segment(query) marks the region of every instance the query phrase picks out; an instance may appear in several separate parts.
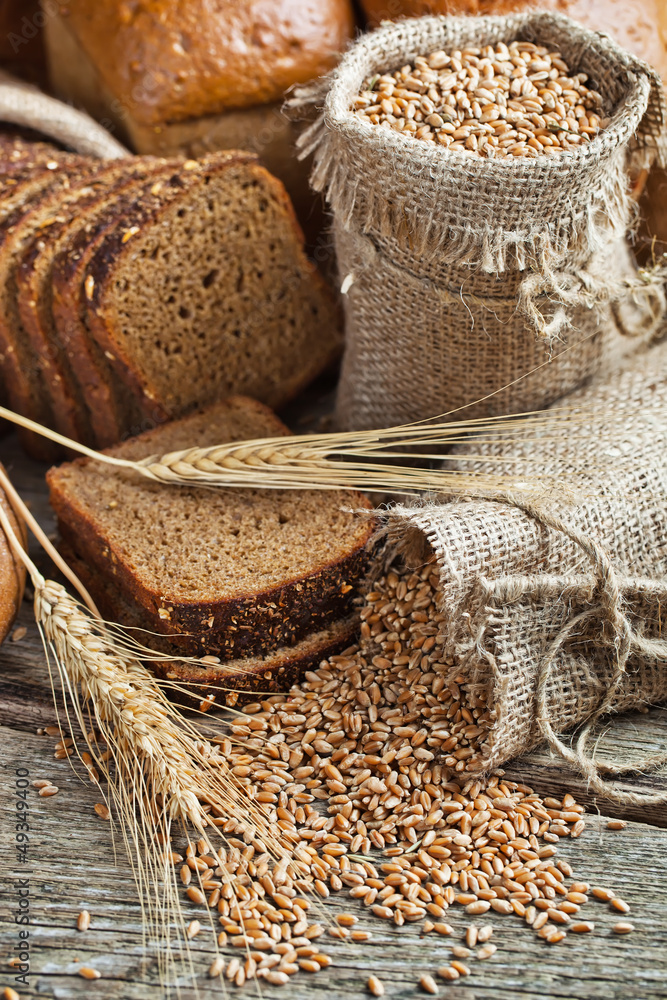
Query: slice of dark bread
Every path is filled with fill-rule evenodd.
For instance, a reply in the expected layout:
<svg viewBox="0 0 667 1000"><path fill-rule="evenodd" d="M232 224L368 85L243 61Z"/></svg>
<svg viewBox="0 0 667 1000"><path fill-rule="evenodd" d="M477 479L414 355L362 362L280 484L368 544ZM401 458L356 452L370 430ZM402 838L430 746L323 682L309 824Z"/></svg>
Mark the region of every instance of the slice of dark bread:
<svg viewBox="0 0 667 1000"><path fill-rule="evenodd" d="M54 255L51 268L51 314L55 339L67 356L87 404L92 432L98 448L108 447L129 435L138 433L168 419L168 414L153 402L137 396L111 366L110 359L89 334L86 322L87 289L86 272L88 262L108 232L122 225L128 211L135 214L152 209L156 198L173 195L191 182L193 170L183 171L184 160L180 159L169 161L157 160L154 174L147 179L135 178L99 206L99 210L92 210L70 224L62 246ZM131 232L132 226L126 223L123 233Z"/></svg>
<svg viewBox="0 0 667 1000"><path fill-rule="evenodd" d="M109 444L109 438L100 438L94 431L98 416L93 409L89 411L82 386L64 345L60 341L53 317L52 304L52 267L54 259L61 251L67 253L73 233L89 232L96 220L112 206L116 206L124 190L136 181L154 173L162 162L149 157L112 161L106 169L101 169L89 183L90 193L77 200L75 213L60 211L50 220L42 222L19 256L16 271L18 307L22 326L30 341L34 353L42 359L43 380L50 399L55 427L60 433L95 447L103 447ZM105 430L108 426L108 419L102 425Z"/></svg>
<svg viewBox="0 0 667 1000"><path fill-rule="evenodd" d="M203 636L228 658L254 654L299 641L303 636L349 614L355 584L364 574L367 561L366 547L373 532L372 519L357 518L348 510L371 507L365 496L350 491L218 490L158 485L133 472L117 471L95 461L79 460L48 471L50 496L63 538L76 554L133 603L141 606L156 631ZM234 397L198 413L155 429L110 450L110 454L133 459L199 445L289 434L286 428L266 407L249 399Z"/></svg>
<svg viewBox="0 0 667 1000"><path fill-rule="evenodd" d="M53 418L41 377L41 361L33 352L27 338L21 334L16 297L15 265L22 243L22 222L36 204L49 206L46 211L53 211L55 206L68 197L91 173L89 158L67 156L50 174L49 183L27 201L16 206L12 212L4 218L0 227L0 364L4 383L11 408L17 412L47 426L53 426ZM21 438L24 448L36 459L51 461L59 454L59 449L49 441L34 434L22 430Z"/></svg>
<svg viewBox="0 0 667 1000"><path fill-rule="evenodd" d="M276 647L261 655L248 656L224 661L225 649L216 649L213 643L205 650L200 649L193 638L185 636L159 636L154 634L151 622L138 606L119 593L109 581L93 570L65 544L61 542L61 553L70 567L95 599L98 609L107 621L121 623L139 643L163 655L166 659L145 659L145 665L156 675L192 691L195 704L214 694L216 706L232 706L277 691L286 691L303 676L306 671L317 666L320 662L350 646L357 639L359 628L359 615L354 613L319 630L308 634L293 645ZM204 655L211 658L202 665L183 662L179 657L199 657ZM173 689L169 694L175 701L188 701L181 691ZM217 655L221 662L213 662Z"/></svg>
<svg viewBox="0 0 667 1000"><path fill-rule="evenodd" d="M205 157L192 185L175 197L167 196L157 210L128 217L107 235L90 260L84 282L88 296L87 327L108 356L119 375L150 403L174 417L233 392L246 393L276 408L284 404L331 362L342 346L339 310L325 283L303 251L303 237L282 184L251 159L220 153Z"/></svg>

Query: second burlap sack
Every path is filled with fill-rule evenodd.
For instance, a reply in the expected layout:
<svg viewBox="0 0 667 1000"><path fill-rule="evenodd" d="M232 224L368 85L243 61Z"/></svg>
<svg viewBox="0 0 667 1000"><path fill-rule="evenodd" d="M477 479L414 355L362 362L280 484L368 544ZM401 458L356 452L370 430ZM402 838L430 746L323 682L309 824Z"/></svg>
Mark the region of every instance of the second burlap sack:
<svg viewBox="0 0 667 1000"><path fill-rule="evenodd" d="M474 416L539 409L574 388L614 356L631 350L659 325L664 303L659 281L639 280L624 241L634 213L627 175L663 158L665 107L658 74L603 35L592 33L561 15L530 13L499 17L428 17L389 24L357 41L319 90L298 94L292 104L317 103L321 115L300 139L303 155L315 151L312 185L325 193L334 217L335 244L346 313L346 348L337 406L338 423L344 430L389 426L440 414L483 400L461 415ZM412 62L415 56L520 38L558 49L573 70L587 72L611 110L609 126L590 142L560 156L497 160L454 152L364 122L350 110L365 77Z"/></svg>
<svg viewBox="0 0 667 1000"><path fill-rule="evenodd" d="M573 749L558 735L578 724L593 721L602 713L622 711L667 700L667 648L663 622L667 591L667 343L636 356L627 369L572 395L554 424L541 420L536 426L465 446L472 459L465 467L492 473L569 482L573 492L469 501L433 502L393 508L385 518L391 549L416 566L434 550L440 569L439 603L446 617L443 652L454 673L465 673L493 714L493 724L486 738L480 769L491 769L548 739L552 747L583 770L595 792L610 792L582 742ZM617 771L646 766L647 761L619 761ZM453 461L464 463L463 449Z"/></svg>

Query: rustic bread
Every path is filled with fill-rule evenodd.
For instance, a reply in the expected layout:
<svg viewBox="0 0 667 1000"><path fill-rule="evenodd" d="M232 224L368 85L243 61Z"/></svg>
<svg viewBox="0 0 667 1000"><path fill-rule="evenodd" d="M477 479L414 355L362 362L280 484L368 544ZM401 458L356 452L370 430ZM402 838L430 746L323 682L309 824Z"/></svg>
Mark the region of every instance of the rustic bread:
<svg viewBox="0 0 667 1000"><path fill-rule="evenodd" d="M26 575L24 566L15 559L4 532L0 527L0 645L9 633L18 612L23 596ZM0 504L7 515L13 527L26 546L27 536L25 524L18 520L4 492L0 488ZM5 469L0 464L0 469Z"/></svg>
<svg viewBox="0 0 667 1000"><path fill-rule="evenodd" d="M183 193L158 195L159 209L126 214L102 242L88 265L84 285L88 300L87 327L118 373L118 378L146 400L147 408L161 409L173 417L234 392L249 394L275 408L283 405L332 361L342 347L338 308L322 278L305 256L301 233L282 184L245 155L217 153L203 159Z"/></svg>
<svg viewBox="0 0 667 1000"><path fill-rule="evenodd" d="M353 31L353 15L349 0L319 0L315 3L296 0L247 0L243 4L230 0L156 0L150 5L130 5L120 0L79 0L75 3L60 2L61 16L90 58L108 90L133 117L150 127L215 114L230 108L248 107L280 99L288 87L317 77L330 70ZM68 68L52 49L48 59L57 82L59 72ZM49 19L49 30L59 20L56 16Z"/></svg>
<svg viewBox="0 0 667 1000"><path fill-rule="evenodd" d="M160 486L132 472L118 472L91 460L79 460L50 470L47 479L61 534L74 553L147 615L155 631L203 636L227 658L256 654L299 641L302 637L348 615L353 587L364 571L367 546L373 527L370 519L359 519L341 508L370 508L365 496L351 492L286 491L237 489L226 491ZM282 436L289 432L267 408L249 399L234 397L202 412L165 425L109 450L110 454L135 459L157 453L248 438Z"/></svg>
<svg viewBox="0 0 667 1000"><path fill-rule="evenodd" d="M69 259L72 238L78 233L85 240L101 216L125 207L129 189L131 198L137 181L155 173L163 162L149 158L112 161L106 170L100 171L89 185L90 194L77 201L75 216L66 211L57 213L51 221L42 223L19 256L16 272L18 306L21 322L36 355L42 359L43 382L50 397L55 429L61 433L95 447L104 447L122 437L122 427L115 428L113 417L95 407L95 393L86 384L86 354L70 359L67 348L68 338L61 339L55 326L52 305L53 262L61 252ZM101 377L93 366L96 380Z"/></svg>
<svg viewBox="0 0 667 1000"><path fill-rule="evenodd" d="M149 8L132 6L117 0L77 0L76 4L61 4L63 14L49 18L45 30L53 90L65 99L84 108L118 134L137 152L169 156L177 152L196 157L213 150L241 148L255 151L263 164L284 183L310 240L314 242L320 216L319 201L307 186L308 165L299 162L294 154L295 127L281 111L282 96L290 86L319 77L330 70L354 33L354 20L351 0L269 0L251 0L240 5L232 0L183 0L177 3L160 0Z"/></svg>
<svg viewBox="0 0 667 1000"><path fill-rule="evenodd" d="M224 650L217 649L214 642L204 649L194 637L176 635L164 636L155 635L151 621L139 607L120 594L108 580L97 574L65 544L61 542L61 554L95 599L98 608L106 620L124 625L139 643L163 655L165 659L145 660L146 664L157 676L191 690L196 703L214 694L216 704L232 706L252 696L253 700L262 693L289 689L305 672L349 646L355 641L359 628L359 614L351 614L339 621L334 621L318 631L311 632L294 644L267 650L264 654L224 660ZM204 655L210 658L207 663L199 665L179 661L177 657L200 657ZM175 700L186 700L181 692L173 690L171 694Z"/></svg>

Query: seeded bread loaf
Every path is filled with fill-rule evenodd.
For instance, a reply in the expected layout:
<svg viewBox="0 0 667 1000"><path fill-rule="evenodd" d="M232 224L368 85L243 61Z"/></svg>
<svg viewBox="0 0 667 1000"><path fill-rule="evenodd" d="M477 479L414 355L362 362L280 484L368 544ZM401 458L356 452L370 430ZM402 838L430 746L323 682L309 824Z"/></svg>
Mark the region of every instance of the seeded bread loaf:
<svg viewBox="0 0 667 1000"><path fill-rule="evenodd" d="M200 636L226 659L260 653L290 644L348 615L354 585L364 572L372 524L340 508L370 508L365 496L350 492L175 489L151 482L132 472L120 473L94 461L80 460L50 470L47 479L61 534L76 556L132 603L142 608L157 632ZM249 438L281 436L289 432L265 406L237 396L196 414L152 430L110 450L111 454L133 459L189 447Z"/></svg>
<svg viewBox="0 0 667 1000"><path fill-rule="evenodd" d="M0 527L0 645L9 633L17 614L22 600L25 582L25 570L22 564L18 563L13 554L3 530ZM27 543L27 535L25 525L17 519L4 492L0 488L0 504L7 515L14 529L25 544ZM0 469L4 469L0 464Z"/></svg>
<svg viewBox="0 0 667 1000"><path fill-rule="evenodd" d="M217 153L203 159L182 193L157 195L158 208L126 214L102 242L88 264L84 285L88 302L86 321L90 333L106 354L121 380L146 401L148 411L161 410L174 417L233 392L246 393L275 408L284 404L331 362L342 346L338 308L322 278L304 254L302 235L282 184L245 155Z"/></svg>

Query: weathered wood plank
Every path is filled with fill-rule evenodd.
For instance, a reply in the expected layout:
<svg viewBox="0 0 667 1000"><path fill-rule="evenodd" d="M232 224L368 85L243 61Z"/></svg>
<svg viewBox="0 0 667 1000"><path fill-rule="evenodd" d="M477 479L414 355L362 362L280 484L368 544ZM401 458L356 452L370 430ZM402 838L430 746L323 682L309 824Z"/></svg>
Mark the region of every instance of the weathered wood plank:
<svg viewBox="0 0 667 1000"><path fill-rule="evenodd" d="M16 900L11 876L25 876L24 866L14 864L11 798L15 768L26 767L32 778L47 776L62 790L52 799L40 799L32 788L29 794L31 837L31 931L32 961L29 988L20 988L21 997L81 998L95 996L109 1000L157 1000L162 995L157 981L154 955L143 956L140 912L128 866L121 849L115 862L109 826L92 811L100 793L74 775L69 762L53 760L53 739L5 728L0 731L1 785L3 900L0 910L2 957L0 985L9 984L6 962L16 943L16 926L12 923ZM623 832L607 832L604 820L593 815L581 840L562 844L562 854L570 861L578 878L614 889L631 904L636 933L621 938L610 931L619 916L606 905L592 900L580 913L597 924L593 935L571 936L560 946L547 946L517 918L491 916L498 953L488 962L470 962L474 975L457 985L442 984L441 995L453 998L537 998L621 1000L664 997L667 978L667 832L631 822ZM355 912L374 938L365 945L352 945L326 938L324 948L334 959L334 966L318 975L298 974L287 989L295 1000L334 995L359 1000L367 995L364 982L371 971L385 980L388 997L413 997L419 994L418 975L434 971L451 957L449 939L420 935L420 925L390 928L342 893L321 905L321 919L329 921L337 911ZM202 998L220 996L222 987L207 980L204 973L213 956L211 935L203 931L193 944L196 970L204 977L199 984ZM470 919L456 906L448 914L459 944ZM92 984L75 975L79 964L93 965L104 978ZM93 915L91 930L82 934L75 930L76 915L84 907ZM261 986L267 997L286 997L285 990ZM184 899L189 918L202 915ZM183 996L194 995L188 986Z"/></svg>

